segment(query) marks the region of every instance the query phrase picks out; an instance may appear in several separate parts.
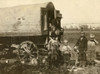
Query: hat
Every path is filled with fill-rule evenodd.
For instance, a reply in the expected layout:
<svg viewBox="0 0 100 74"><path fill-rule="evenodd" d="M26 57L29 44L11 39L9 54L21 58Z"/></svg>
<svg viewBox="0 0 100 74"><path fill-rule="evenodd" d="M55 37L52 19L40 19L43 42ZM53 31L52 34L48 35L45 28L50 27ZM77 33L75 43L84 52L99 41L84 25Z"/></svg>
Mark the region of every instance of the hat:
<svg viewBox="0 0 100 74"><path fill-rule="evenodd" d="M90 34L90 38L95 38L95 35L94 34Z"/></svg>

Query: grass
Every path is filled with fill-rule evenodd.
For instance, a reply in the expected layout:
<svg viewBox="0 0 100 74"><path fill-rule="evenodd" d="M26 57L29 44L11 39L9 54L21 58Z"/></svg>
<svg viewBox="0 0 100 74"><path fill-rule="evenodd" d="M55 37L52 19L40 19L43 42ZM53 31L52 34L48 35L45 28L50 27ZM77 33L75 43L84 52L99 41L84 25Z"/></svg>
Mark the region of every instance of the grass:
<svg viewBox="0 0 100 74"><path fill-rule="evenodd" d="M58 69L54 69L50 70L51 69L46 70L42 69L44 68L40 69L39 70L40 66L37 68L37 67L23 66L20 64L10 64L12 65L4 64L0 64L0 74L77 74L75 73L69 73L67 72L67 68L60 67L62 68ZM73 48L76 43L78 38L79 38L80 34L80 31L65 31L64 34L63 38L68 40L69 41L69 45ZM94 31L91 33L95 34L96 37L95 37L99 43L100 43L100 32L98 31ZM100 73L100 66L99 68L93 67L93 69L91 68L86 68L86 70L91 71L95 72L93 71L98 70L99 73L98 74ZM88 31L86 31L86 36L89 41L89 36L90 32ZM97 46L97 51L100 52L100 49L99 51L100 47L100 44ZM80 74L82 74L82 70L81 73L77 73ZM89 74L91 73L86 73Z"/></svg>
<svg viewBox="0 0 100 74"><path fill-rule="evenodd" d="M73 48L77 41L80 36L80 31L66 31L65 29L63 39L67 39L69 43L69 45ZM99 43L97 46L97 47L96 51L99 52L100 52L100 35L100 31L90 31L92 32L89 31L85 31L86 36L89 41L89 39L90 33L93 33L95 36L95 38Z"/></svg>

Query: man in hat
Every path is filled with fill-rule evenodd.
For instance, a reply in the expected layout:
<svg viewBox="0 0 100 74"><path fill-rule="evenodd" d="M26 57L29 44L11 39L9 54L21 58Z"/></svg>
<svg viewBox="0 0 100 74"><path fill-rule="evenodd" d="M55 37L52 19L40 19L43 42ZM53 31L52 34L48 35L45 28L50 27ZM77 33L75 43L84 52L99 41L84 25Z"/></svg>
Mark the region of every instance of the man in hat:
<svg viewBox="0 0 100 74"><path fill-rule="evenodd" d="M86 57L87 45L87 38L85 37L85 33L82 31L80 34L80 36L75 46L76 47L78 47L79 54L78 55L78 60L80 64L81 67L84 67L86 63Z"/></svg>
<svg viewBox="0 0 100 74"><path fill-rule="evenodd" d="M89 64L93 65L94 61L96 58L96 46L98 43L99 42L95 39L95 35L94 34L90 34L90 40L88 41L88 45L87 56L87 60Z"/></svg>

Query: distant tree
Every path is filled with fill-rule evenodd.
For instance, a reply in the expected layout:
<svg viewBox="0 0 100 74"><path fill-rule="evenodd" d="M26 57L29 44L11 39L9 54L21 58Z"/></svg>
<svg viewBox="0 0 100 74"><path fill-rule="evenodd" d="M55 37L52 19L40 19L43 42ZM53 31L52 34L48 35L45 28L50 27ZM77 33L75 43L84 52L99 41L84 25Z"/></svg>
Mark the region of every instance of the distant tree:
<svg viewBox="0 0 100 74"><path fill-rule="evenodd" d="M88 25L81 25L80 28L83 32L83 30L88 30Z"/></svg>

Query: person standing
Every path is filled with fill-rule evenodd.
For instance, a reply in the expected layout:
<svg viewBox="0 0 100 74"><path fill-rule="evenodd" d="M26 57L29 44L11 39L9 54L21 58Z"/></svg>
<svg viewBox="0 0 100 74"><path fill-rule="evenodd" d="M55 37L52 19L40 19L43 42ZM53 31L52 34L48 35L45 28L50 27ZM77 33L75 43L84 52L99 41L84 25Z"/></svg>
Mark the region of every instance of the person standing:
<svg viewBox="0 0 100 74"><path fill-rule="evenodd" d="M48 44L48 48L49 52L48 53L49 63L49 67L52 68L57 66L57 63L56 63L58 52L57 53L59 45L58 38L52 37L51 39L51 36Z"/></svg>
<svg viewBox="0 0 100 74"><path fill-rule="evenodd" d="M87 56L87 60L89 63L89 64L93 65L94 61L96 58L96 46L98 43L99 42L95 39L95 35L94 34L90 34L90 40L88 41L88 45Z"/></svg>
<svg viewBox="0 0 100 74"><path fill-rule="evenodd" d="M79 54L78 55L78 60L81 67L84 67L86 63L86 57L87 45L87 39L84 32L82 31L80 35L80 37L77 42L75 46L76 47L78 47Z"/></svg>
<svg viewBox="0 0 100 74"><path fill-rule="evenodd" d="M67 65L68 65L68 64L70 60L72 48L70 47L67 40L64 40L63 44L60 46L60 50L62 55L63 55L64 59L64 64Z"/></svg>

